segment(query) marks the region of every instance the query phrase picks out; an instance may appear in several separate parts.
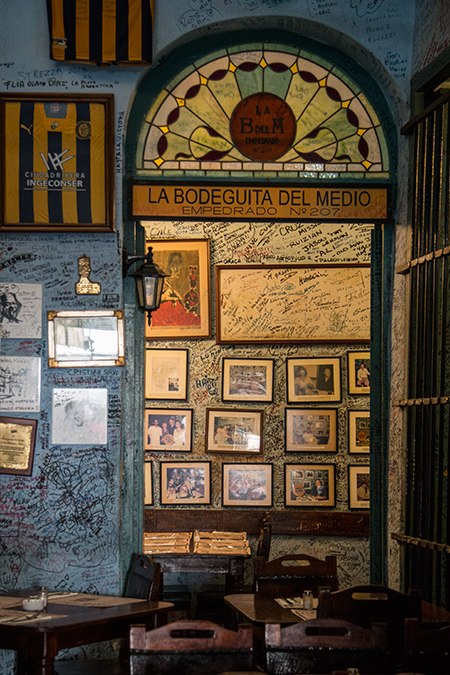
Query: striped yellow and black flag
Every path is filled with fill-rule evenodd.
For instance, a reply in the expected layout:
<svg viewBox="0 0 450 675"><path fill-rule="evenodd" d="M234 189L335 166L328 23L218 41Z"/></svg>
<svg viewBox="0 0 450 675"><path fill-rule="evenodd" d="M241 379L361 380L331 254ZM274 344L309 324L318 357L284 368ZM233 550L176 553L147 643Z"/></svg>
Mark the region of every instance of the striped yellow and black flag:
<svg viewBox="0 0 450 675"><path fill-rule="evenodd" d="M50 58L60 61L80 61L98 64L150 64L152 60L152 35L154 20L154 0L47 0L51 46Z"/></svg>
<svg viewBox="0 0 450 675"><path fill-rule="evenodd" d="M5 147L5 160L4 193L2 197L5 223L25 229L31 226L35 229L52 230L68 225L93 230L107 228L110 215L110 191L108 187L106 141L107 120L111 115L112 97L86 97L76 100L60 96L53 100L43 97L19 99L5 93L2 115L4 120L3 140Z"/></svg>

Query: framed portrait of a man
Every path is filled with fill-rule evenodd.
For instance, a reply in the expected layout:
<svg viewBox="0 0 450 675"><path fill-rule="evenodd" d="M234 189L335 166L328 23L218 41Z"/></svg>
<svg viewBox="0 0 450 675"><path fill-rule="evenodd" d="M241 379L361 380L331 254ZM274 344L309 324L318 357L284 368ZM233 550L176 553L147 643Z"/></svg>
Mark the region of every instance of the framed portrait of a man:
<svg viewBox="0 0 450 675"><path fill-rule="evenodd" d="M152 248L154 262L167 274L164 283L160 307L152 313L151 325L146 327L146 339L181 339L206 338L211 336L210 287L210 264L209 239L190 239L186 240L172 239L148 240L146 244Z"/></svg>

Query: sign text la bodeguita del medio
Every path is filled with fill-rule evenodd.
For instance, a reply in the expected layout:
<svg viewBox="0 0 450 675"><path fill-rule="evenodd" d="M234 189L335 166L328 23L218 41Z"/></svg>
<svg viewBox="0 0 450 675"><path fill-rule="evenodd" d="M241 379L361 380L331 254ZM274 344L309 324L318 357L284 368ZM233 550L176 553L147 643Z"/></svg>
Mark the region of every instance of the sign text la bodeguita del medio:
<svg viewBox="0 0 450 675"><path fill-rule="evenodd" d="M388 196L386 187L359 186L305 187L207 186L187 185L179 186L163 185L133 184L132 217L185 218L211 217L220 219L225 218L262 220L267 218L283 220L298 219L316 219L325 220L334 219L385 220L388 216Z"/></svg>

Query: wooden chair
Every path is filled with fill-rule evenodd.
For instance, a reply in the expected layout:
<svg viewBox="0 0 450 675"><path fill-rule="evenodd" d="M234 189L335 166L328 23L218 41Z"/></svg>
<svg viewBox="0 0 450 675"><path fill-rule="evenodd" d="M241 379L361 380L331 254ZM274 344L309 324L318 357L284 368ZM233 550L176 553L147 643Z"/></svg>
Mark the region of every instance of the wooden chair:
<svg viewBox="0 0 450 675"><path fill-rule="evenodd" d="M269 559L271 543L272 527L272 518L271 513L267 511L263 515L263 517L260 529L257 545L256 557L260 558L261 557L267 561Z"/></svg>
<svg viewBox="0 0 450 675"><path fill-rule="evenodd" d="M130 668L132 675L196 675L221 673L225 671L254 671L253 630L251 625L240 625L237 631L232 631L208 621L187 620L173 622L151 631L146 631L144 626L139 625L130 627Z"/></svg>
<svg viewBox="0 0 450 675"><path fill-rule="evenodd" d="M391 673L396 672L388 651L387 629L385 624L373 624L370 630L339 619L315 619L309 621L293 624L283 628L278 624L267 624L265 628L265 657L263 666L266 673L270 675L283 675L287 673L330 673L334 670L345 670L357 667L360 673Z"/></svg>
<svg viewBox="0 0 450 675"><path fill-rule="evenodd" d="M446 626L441 628L421 628L418 619L408 617L405 621L404 654L404 659L403 666L405 671L414 669L421 673L433 675L447 675L450 671L450 626Z"/></svg>
<svg viewBox="0 0 450 675"><path fill-rule="evenodd" d="M317 618L339 618L367 628L374 622L382 622L387 625L390 651L396 654L399 665L403 656L404 622L407 617L421 619L421 593L417 590L412 590L407 594L379 585L362 585L347 588L339 591L331 592L327 589L322 589L319 594Z"/></svg>
<svg viewBox="0 0 450 675"><path fill-rule="evenodd" d="M254 586L255 592L275 596L289 597L302 595L304 590L312 590L314 597L318 597L319 587L326 587L332 590L337 590L338 586L337 569L337 556L328 556L323 560L304 554L282 556L268 562L259 556L254 559Z"/></svg>
<svg viewBox="0 0 450 675"><path fill-rule="evenodd" d="M150 556L142 554L134 554L132 560L127 577L124 597L139 598L150 600L157 600L159 596L161 577L161 568L160 563L153 561Z"/></svg>
<svg viewBox="0 0 450 675"><path fill-rule="evenodd" d="M159 595L161 575L160 563L153 561L151 557L143 554L133 554L125 585L124 597L137 598L144 600L157 600ZM91 659L71 661L58 661L55 665L55 670L58 675L77 675L81 672L86 675L125 675L129 672L128 653L128 640L123 639L121 646L118 659ZM155 626L167 621L167 617L163 615L155 616Z"/></svg>

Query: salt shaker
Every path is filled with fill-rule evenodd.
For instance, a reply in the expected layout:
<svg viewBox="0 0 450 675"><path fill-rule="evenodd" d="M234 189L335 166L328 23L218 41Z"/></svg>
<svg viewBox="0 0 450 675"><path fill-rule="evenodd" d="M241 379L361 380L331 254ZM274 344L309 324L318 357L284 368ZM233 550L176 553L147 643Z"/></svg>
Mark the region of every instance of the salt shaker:
<svg viewBox="0 0 450 675"><path fill-rule="evenodd" d="M313 608L313 595L311 590L305 590L303 594L303 609L306 610L312 610Z"/></svg>
<svg viewBox="0 0 450 675"><path fill-rule="evenodd" d="M43 608L45 608L47 607L48 599L48 591L47 587L43 586L42 588L41 586L41 591L39 597L40 600L43 601Z"/></svg>

